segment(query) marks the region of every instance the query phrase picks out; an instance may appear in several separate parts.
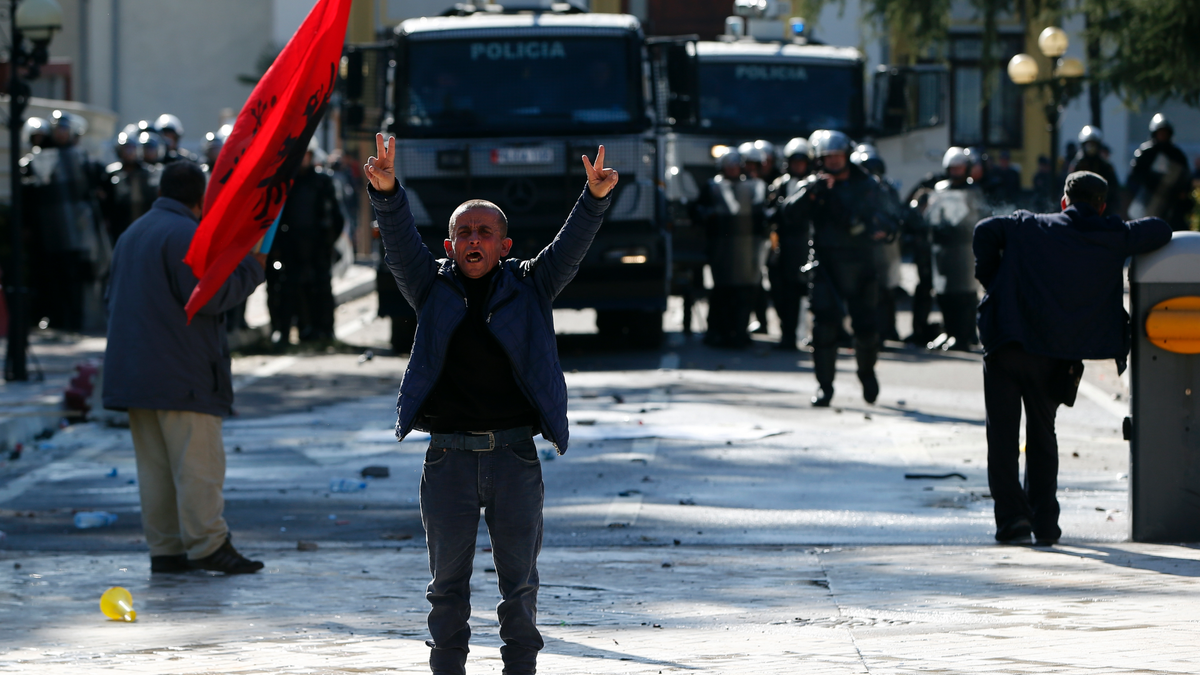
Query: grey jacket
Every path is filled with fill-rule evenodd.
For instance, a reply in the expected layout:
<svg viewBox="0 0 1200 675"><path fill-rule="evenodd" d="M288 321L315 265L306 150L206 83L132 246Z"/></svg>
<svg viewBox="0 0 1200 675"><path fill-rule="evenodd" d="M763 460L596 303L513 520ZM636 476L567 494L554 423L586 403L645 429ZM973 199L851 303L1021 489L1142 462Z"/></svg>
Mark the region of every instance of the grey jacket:
<svg viewBox="0 0 1200 675"><path fill-rule="evenodd" d="M262 266L251 256L245 257L219 291L188 323L184 307L198 281L184 259L199 224L190 210L179 201L159 197L150 210L123 233L114 252L111 275L107 292L108 330L104 372L103 407L120 411L132 408L189 411L228 417L232 412L233 394L224 313L244 301L265 278Z"/></svg>

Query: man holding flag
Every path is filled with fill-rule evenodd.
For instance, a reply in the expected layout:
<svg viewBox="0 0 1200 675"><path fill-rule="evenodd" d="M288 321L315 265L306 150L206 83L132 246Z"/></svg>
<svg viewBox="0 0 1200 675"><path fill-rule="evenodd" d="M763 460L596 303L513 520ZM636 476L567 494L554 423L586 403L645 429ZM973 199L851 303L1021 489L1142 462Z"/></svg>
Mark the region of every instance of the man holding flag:
<svg viewBox="0 0 1200 675"><path fill-rule="evenodd" d="M427 590L432 672L463 675L469 647L470 585L480 508L484 508L502 600L497 607L505 675L533 675L543 641L536 627L536 603L539 581L536 563L542 541L544 492L540 464L533 436L539 433L564 454L568 441L566 385L558 358L551 304L575 274L601 224L619 175L604 166L604 147L598 149L595 164L582 157L588 183L556 239L531 260L506 259L513 243L507 236L507 218L498 206L485 200L467 200L451 215L444 259L436 259L421 240L403 188L397 182L394 169L395 142L377 134L377 154L364 166L385 252L385 261L403 295L418 314L415 342L399 392L396 431L400 439L415 428L431 432L420 489L422 519L426 530L432 578Z"/></svg>
<svg viewBox="0 0 1200 675"><path fill-rule="evenodd" d="M264 279L264 255L247 255L189 323L183 308L199 281L182 259L199 225L206 180L202 169L192 161L182 159L166 166L160 183L159 196L148 213L133 223L120 238L114 253L107 297L109 318L102 402L107 409L128 410L137 466L143 526L153 573L181 572L196 568L233 574L257 572L264 564L244 557L232 547L224 514L225 454L222 439L222 418L232 413L233 396L230 355L224 321L224 312L243 302Z"/></svg>

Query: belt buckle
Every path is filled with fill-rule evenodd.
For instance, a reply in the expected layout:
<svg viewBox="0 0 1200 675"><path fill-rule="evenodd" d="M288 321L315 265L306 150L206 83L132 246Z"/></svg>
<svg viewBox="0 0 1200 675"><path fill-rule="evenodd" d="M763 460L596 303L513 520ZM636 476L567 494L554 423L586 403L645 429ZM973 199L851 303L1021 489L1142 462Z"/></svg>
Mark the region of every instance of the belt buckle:
<svg viewBox="0 0 1200 675"><path fill-rule="evenodd" d="M486 434L489 440L489 446L485 449L475 449L474 452L481 452L490 451L494 450L496 444L494 432L493 431L484 432L482 433L474 434L472 435L481 436Z"/></svg>

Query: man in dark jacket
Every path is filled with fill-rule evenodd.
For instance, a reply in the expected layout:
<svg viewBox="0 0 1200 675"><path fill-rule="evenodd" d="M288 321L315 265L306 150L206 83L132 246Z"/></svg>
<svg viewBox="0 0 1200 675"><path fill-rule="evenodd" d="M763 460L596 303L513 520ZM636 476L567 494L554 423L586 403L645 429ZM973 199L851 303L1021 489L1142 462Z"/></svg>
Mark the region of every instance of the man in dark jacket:
<svg viewBox="0 0 1200 675"><path fill-rule="evenodd" d="M1032 535L1042 545L1053 545L1060 537L1058 502L1056 498L1058 457L1054 421L1059 403L1072 403L1083 359L1116 359L1121 372L1129 349L1129 318L1123 307L1123 269L1126 258L1159 248L1171 241L1171 227L1157 217L1127 223L1105 215L1108 185L1097 173L1077 172L1067 177L1061 213L1040 215L1018 210L1012 216L983 219L976 227L973 242L977 277L987 290L978 312L978 326L984 350L984 380L988 449L988 478L994 502L997 542L1026 544ZM1029 418L1027 424L1025 488L1021 485L1019 465L1019 430L1022 401Z"/></svg>
<svg viewBox="0 0 1200 675"><path fill-rule="evenodd" d="M278 332L280 341L286 345L291 327L295 322L301 341L332 341L334 337L334 301L332 289L332 268L336 242L343 230L344 222L333 178L320 166L316 156L320 149L314 142L309 147L296 176L284 207L275 241L270 254L267 275L268 306L273 332Z"/></svg>
<svg viewBox="0 0 1200 675"><path fill-rule="evenodd" d="M205 175L199 166L189 160L178 160L164 170L158 197L150 211L124 231L115 250L107 299L109 317L103 393L104 408L128 411L137 464L144 533L151 553L151 572L178 572L196 567L230 574L256 572L264 564L244 558L232 546L223 513L224 451L222 441L222 418L232 413L233 391L223 312L245 300L264 278L263 256L246 256L213 298L188 322L184 307L198 281L184 259L197 229L205 190Z"/></svg>
<svg viewBox="0 0 1200 675"><path fill-rule="evenodd" d="M512 244L503 212L489 201L465 201L451 216L444 258L437 261L422 241L394 169L395 141L385 144L382 134L377 135L377 153L364 167L388 265L402 294L418 314L415 340L398 398L397 436L402 438L415 427L432 432L419 491L433 578L428 587L431 669L436 673L464 674L469 642L470 584L480 507L484 508L502 600L498 609L505 674L532 675L543 641L535 625L538 582L536 559L541 547L543 491L540 463L532 437L539 432L562 453L568 448L566 386L556 350L551 302L574 276L599 228L618 177L616 171L603 168L604 148L600 146L594 166L583 157L588 184L557 238L531 260L506 259Z"/></svg>

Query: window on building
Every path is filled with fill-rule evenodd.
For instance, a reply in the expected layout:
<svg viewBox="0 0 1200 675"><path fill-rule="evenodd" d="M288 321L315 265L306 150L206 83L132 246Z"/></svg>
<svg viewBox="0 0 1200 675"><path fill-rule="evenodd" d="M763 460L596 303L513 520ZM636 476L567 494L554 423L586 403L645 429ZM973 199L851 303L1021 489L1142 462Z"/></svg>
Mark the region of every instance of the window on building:
<svg viewBox="0 0 1200 675"><path fill-rule="evenodd" d="M983 70L983 40L980 34L952 36L950 40L951 94L951 142L959 146L1017 147L1022 145L1023 102L1020 89L1006 75L1005 66L1012 56L1022 51L1025 39L1019 35L999 35L994 49L993 70L990 75Z"/></svg>

